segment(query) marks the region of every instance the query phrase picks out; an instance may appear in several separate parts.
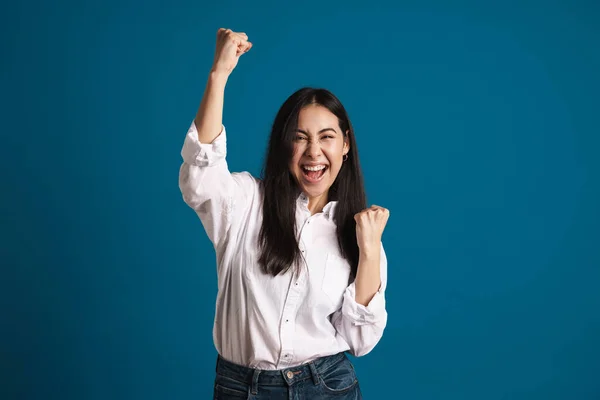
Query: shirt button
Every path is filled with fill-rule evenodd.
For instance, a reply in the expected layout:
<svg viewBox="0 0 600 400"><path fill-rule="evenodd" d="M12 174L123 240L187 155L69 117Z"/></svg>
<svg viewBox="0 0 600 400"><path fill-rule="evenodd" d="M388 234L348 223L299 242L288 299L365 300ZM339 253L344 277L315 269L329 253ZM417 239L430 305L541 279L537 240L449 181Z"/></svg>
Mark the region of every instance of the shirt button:
<svg viewBox="0 0 600 400"><path fill-rule="evenodd" d="M292 371L288 371L287 374L286 374L289 379L292 379L293 377L293 373Z"/></svg>

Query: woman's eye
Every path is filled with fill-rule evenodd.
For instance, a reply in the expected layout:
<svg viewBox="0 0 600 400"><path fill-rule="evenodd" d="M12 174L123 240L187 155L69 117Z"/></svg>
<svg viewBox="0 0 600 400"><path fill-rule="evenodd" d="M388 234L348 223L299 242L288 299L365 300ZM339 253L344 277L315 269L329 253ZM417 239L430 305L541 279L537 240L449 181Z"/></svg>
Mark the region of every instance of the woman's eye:
<svg viewBox="0 0 600 400"><path fill-rule="evenodd" d="M323 137L326 139L331 139L335 138L331 135L327 135Z"/></svg>
<svg viewBox="0 0 600 400"><path fill-rule="evenodd" d="M296 140L305 140L305 137L301 136L296 136Z"/></svg>

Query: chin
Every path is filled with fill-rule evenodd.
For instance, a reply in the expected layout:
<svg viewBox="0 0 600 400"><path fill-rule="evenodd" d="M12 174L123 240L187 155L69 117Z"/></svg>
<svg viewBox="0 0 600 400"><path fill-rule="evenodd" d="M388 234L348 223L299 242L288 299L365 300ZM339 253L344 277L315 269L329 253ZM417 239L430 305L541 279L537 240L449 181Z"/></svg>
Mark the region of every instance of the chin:
<svg viewBox="0 0 600 400"><path fill-rule="evenodd" d="M308 197L313 198L318 197L328 192L328 189L326 188L323 190L317 190L313 188L310 189L306 188L302 188L302 190Z"/></svg>
<svg viewBox="0 0 600 400"><path fill-rule="evenodd" d="M325 182L321 182L317 185L313 184L309 185L303 183L299 185L300 190L309 197L313 198L321 196L327 193L331 185Z"/></svg>

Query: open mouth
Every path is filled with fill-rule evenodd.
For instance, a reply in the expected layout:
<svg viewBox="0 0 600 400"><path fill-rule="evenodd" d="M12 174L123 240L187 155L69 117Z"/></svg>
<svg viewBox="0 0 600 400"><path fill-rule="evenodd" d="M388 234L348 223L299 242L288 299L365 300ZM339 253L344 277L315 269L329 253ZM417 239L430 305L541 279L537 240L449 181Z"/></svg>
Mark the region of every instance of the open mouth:
<svg viewBox="0 0 600 400"><path fill-rule="evenodd" d="M312 183L320 181L323 177L325 173L328 169L328 166L324 165L319 165L311 166L303 165L301 168L304 176L307 181Z"/></svg>

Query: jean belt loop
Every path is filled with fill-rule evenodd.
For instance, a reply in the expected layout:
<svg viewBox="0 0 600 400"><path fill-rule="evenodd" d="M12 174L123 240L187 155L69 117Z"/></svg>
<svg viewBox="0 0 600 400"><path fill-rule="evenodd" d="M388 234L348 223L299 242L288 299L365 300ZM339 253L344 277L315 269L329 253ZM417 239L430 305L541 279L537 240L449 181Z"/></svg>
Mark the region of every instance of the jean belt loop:
<svg viewBox="0 0 600 400"><path fill-rule="evenodd" d="M313 379L313 381L315 385L319 384L319 375L315 365L312 361L308 363Z"/></svg>
<svg viewBox="0 0 600 400"><path fill-rule="evenodd" d="M253 378L252 376L251 392L254 396L255 395L258 393L258 383L260 372L260 370L258 369L254 369Z"/></svg>

